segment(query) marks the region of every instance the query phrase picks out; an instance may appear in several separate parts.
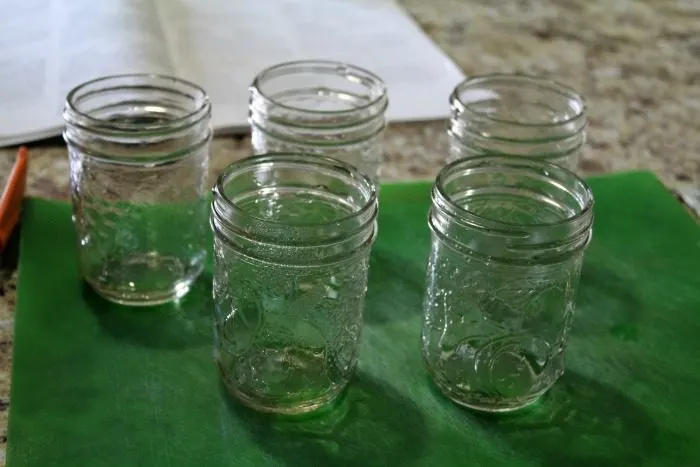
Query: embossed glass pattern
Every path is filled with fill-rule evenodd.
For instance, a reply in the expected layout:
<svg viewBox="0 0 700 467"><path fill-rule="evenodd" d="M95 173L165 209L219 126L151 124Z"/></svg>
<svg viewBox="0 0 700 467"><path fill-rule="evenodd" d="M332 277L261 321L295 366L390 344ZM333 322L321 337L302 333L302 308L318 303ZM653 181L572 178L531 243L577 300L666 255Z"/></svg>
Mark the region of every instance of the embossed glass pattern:
<svg viewBox="0 0 700 467"><path fill-rule="evenodd" d="M450 161L466 157L485 155L516 155L549 161L576 171L582 147L585 141L586 114L583 100L573 89L543 78L521 75L493 74L468 78L456 87L450 98L451 118L449 123Z"/></svg>
<svg viewBox="0 0 700 467"><path fill-rule="evenodd" d="M78 260L83 276L96 292L110 300L127 305L148 305L167 302L183 296L202 269L205 257L208 205L205 198L211 134L209 101L204 91L195 85L171 77L151 75L123 75L102 78L82 84L68 94L64 112L65 126L64 136L69 152L74 221L77 237Z"/></svg>
<svg viewBox="0 0 700 467"><path fill-rule="evenodd" d="M261 72L255 79L250 89L249 121L251 125L253 150L257 154L272 152L299 152L319 154L332 157L350 164L376 181L383 156L382 146L388 100L385 85L379 77L368 71L355 66L333 61L299 61L276 65Z"/></svg>
<svg viewBox="0 0 700 467"><path fill-rule="evenodd" d="M445 395L459 404L482 411L509 411L528 405L551 387L564 371L564 352L575 309L575 297L584 252L592 235L592 195L586 184L569 171L553 164L514 156L485 156L455 161L440 172L433 187L429 222L433 240L428 264L422 337L424 359L434 381Z"/></svg>
<svg viewBox="0 0 700 467"><path fill-rule="evenodd" d="M220 176L214 190L211 223L215 236L214 298L215 302L215 358L223 381L233 395L249 406L262 411L293 414L312 411L336 399L348 383L355 367L362 324L370 248L376 235L377 201L373 182L348 164L316 155L273 154L256 156L231 165Z"/></svg>

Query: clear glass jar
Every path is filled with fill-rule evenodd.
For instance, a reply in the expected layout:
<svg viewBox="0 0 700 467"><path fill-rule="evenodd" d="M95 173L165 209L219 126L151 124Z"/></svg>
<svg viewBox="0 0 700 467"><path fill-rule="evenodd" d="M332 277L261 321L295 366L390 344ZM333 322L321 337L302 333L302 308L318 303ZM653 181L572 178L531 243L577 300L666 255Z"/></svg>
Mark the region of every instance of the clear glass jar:
<svg viewBox="0 0 700 467"><path fill-rule="evenodd" d="M483 411L497 412L514 410L532 403L554 383L564 371L564 352L575 309L575 298L584 251L592 236L593 198L587 184L571 172L555 164L514 156L482 156L453 162L440 172L433 187L429 223L432 233L432 245L428 263L422 339L424 360L434 381L446 396L461 405Z"/></svg>
<svg viewBox="0 0 700 467"><path fill-rule="evenodd" d="M252 157L232 164L220 176L214 189L211 223L215 236L214 298L216 311L215 328L215 358L223 381L233 395L247 405L260 411L295 414L312 411L336 399L348 383L355 367L362 324L370 250L376 235L377 200L375 187L371 180L348 164L322 156L278 153Z"/></svg>
<svg viewBox="0 0 700 467"><path fill-rule="evenodd" d="M573 89L543 78L521 75L493 74L468 78L457 86L450 97L451 115L448 132L450 143L450 161L466 157L485 155L516 155L549 161L575 171L585 139L586 115L583 99Z"/></svg>
<svg viewBox="0 0 700 467"><path fill-rule="evenodd" d="M355 66L333 61L299 61L275 65L259 73L250 88L249 121L251 126L253 152L257 154L276 152L299 152L325 155L345 162L357 168L376 182L383 157L383 138L385 126L385 114L388 104L387 90L382 80L371 72Z"/></svg>
<svg viewBox="0 0 700 467"><path fill-rule="evenodd" d="M64 137L69 151L74 224L77 235L78 260L83 276L96 292L109 300L128 305L150 305L167 302L182 297L202 270L205 258L208 205L206 201L210 141L212 134L210 122L210 103L205 91L193 84L167 76L133 74L100 78L77 86L68 94L64 112L65 126Z"/></svg>

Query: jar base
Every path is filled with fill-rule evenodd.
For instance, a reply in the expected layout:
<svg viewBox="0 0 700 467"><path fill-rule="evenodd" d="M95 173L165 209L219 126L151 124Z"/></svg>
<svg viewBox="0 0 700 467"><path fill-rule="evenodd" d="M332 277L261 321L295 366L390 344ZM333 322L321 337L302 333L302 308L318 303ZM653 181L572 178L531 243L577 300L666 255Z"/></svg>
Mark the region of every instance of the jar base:
<svg viewBox="0 0 700 467"><path fill-rule="evenodd" d="M108 301L127 306L142 307L159 305L179 300L186 295L203 270L204 253L191 257L180 257L154 252L135 252L129 255L115 259L108 259L87 270L82 276L94 291Z"/></svg>
<svg viewBox="0 0 700 467"><path fill-rule="evenodd" d="M334 404L341 398L344 388L336 392L326 394L319 398L308 400L291 402L283 404L271 404L269 400L252 396L229 384L222 377L222 380L230 395L246 407L259 412L279 415L292 416L305 415L320 411Z"/></svg>
<svg viewBox="0 0 700 467"><path fill-rule="evenodd" d="M196 278L185 278L175 283L169 288L161 290L143 291L125 292L122 290L116 291L93 282L86 279L86 281L95 292L107 301L126 306L139 307L143 307L160 305L179 300L189 292Z"/></svg>
<svg viewBox="0 0 700 467"><path fill-rule="evenodd" d="M514 412L525 408L535 403L548 391L549 387L533 394L517 398L509 398L489 396L482 394L451 390L436 383L436 385L442 394L456 404L471 410L484 413L505 413Z"/></svg>

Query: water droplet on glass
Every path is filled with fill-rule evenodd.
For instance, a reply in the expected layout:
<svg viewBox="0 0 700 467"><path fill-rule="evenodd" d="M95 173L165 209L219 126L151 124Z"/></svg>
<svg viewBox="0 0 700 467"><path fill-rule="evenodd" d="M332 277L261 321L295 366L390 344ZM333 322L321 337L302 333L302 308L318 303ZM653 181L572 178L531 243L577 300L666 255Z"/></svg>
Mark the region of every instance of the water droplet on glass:
<svg viewBox="0 0 700 467"><path fill-rule="evenodd" d="M326 298L332 299L334 300L338 298L339 294L338 287L332 284L330 284L325 286L325 294Z"/></svg>

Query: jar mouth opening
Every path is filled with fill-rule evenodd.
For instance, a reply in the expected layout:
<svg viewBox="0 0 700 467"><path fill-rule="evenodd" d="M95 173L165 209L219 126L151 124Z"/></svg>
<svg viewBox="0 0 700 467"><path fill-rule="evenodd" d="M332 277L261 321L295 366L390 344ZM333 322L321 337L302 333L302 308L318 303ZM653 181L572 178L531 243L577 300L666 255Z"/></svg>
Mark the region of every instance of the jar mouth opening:
<svg viewBox="0 0 700 467"><path fill-rule="evenodd" d="M331 117L338 117L351 116L356 113L364 111L378 105L382 106L381 111L386 110L387 88L383 80L377 75L370 71L360 67L342 62L329 60L300 60L280 63L267 68L262 71L255 77L251 86L266 103L288 111L311 115L323 115ZM320 76L333 77L344 80L348 83L364 88L368 93L361 104L345 109L311 109L280 102L267 88L271 81L277 78L293 76L298 74L316 74ZM343 93L344 97L350 97L350 93Z"/></svg>
<svg viewBox="0 0 700 467"><path fill-rule="evenodd" d="M304 229L329 227L349 223L356 219L365 217L370 215L372 210L376 211L377 194L375 185L370 178L360 172L350 164L329 157L300 153L268 153L245 158L231 164L219 175L213 189L214 197L213 213L218 217L224 216L216 206L216 202L223 202L225 208L235 212L236 216L247 222L252 222L274 229ZM243 208L227 193L227 185L239 177L249 174L253 174L260 169L269 169L274 166L297 169L303 171L321 173L336 177L341 183L356 184L364 197L361 201L359 208L355 209L349 214L340 216L326 222L319 222L299 224L292 224L271 219L254 214Z"/></svg>
<svg viewBox="0 0 700 467"><path fill-rule="evenodd" d="M81 83L68 92L65 103L64 119L68 125L74 125L92 133L113 136L154 135L181 131L196 124L209 115L211 106L208 95L203 88L189 81L171 76L159 74L139 73L132 73L100 77ZM167 118L132 121L125 119L111 119L95 115L114 107L126 104L138 105L157 114L166 105L172 106L168 110L177 109L177 115L168 114ZM125 93L136 94L145 92L166 92L170 98L159 105L147 99L136 99L132 96L130 100L118 99L109 100L98 107L89 107L101 96L112 93ZM181 99L189 104L185 106L176 105L175 99Z"/></svg>
<svg viewBox="0 0 700 467"><path fill-rule="evenodd" d="M516 75L499 73L494 73L469 77L457 85L451 94L449 99L450 103L457 111L469 113L476 117L496 123L534 128L548 128L569 125L581 120L581 127L585 124L586 107L583 98L572 87L545 78L523 74ZM501 94L505 88L520 95L534 92L546 97L549 102L559 101L560 107L557 112L565 113L565 118L536 121L521 120L511 117L505 117L494 114L493 109L485 110L481 108L482 104L501 98Z"/></svg>
<svg viewBox="0 0 700 467"><path fill-rule="evenodd" d="M512 232L516 229L537 229L554 230L579 223L587 218L592 218L594 202L592 191L586 182L571 171L552 163L520 156L504 156L481 156L456 160L443 168L436 178L433 189L433 195L438 198L438 202L463 217L468 224L484 228L491 231ZM501 173L504 177L508 177L508 170L517 172L533 179L540 179L543 183L547 183L559 191L568 193L575 201L577 205L573 214L553 221L524 223L508 222L491 216L487 216L464 207L454 200L454 196L446 190L446 186L453 180L476 173L483 170L496 171Z"/></svg>

